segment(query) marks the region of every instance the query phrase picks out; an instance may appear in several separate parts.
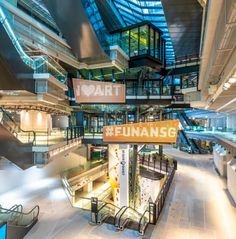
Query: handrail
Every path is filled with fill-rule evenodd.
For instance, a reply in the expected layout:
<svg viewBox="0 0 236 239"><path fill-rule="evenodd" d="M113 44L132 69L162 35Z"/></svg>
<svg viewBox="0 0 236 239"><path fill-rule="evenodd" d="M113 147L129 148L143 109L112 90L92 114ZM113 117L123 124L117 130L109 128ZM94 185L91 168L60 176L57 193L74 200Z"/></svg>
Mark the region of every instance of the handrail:
<svg viewBox="0 0 236 239"><path fill-rule="evenodd" d="M169 186L171 182L175 173L175 171L174 166L170 174L168 174L167 178L164 183L159 193L158 194L157 198L155 202L155 203L159 203L160 201L160 200L164 194L164 191L167 186L168 188L168 184Z"/></svg>
<svg viewBox="0 0 236 239"><path fill-rule="evenodd" d="M39 212L40 209L38 205L36 205L36 206L32 208L29 212L25 213L24 212L20 212L13 210L2 208L0 208L6 211L6 212L1 212L1 214L5 214L7 212L8 213L15 213L16 224L24 226L27 226L24 224L20 224L19 221L20 219L17 217L21 217L22 220L22 217L27 216L31 214L33 214L33 217L29 224L26 225L28 225L32 223L32 220L33 222L35 218L38 218ZM36 211L36 214L34 214L34 211Z"/></svg>
<svg viewBox="0 0 236 239"><path fill-rule="evenodd" d="M4 115L2 116L6 115L11 122L21 131L25 133L33 133L33 139L32 143L34 144L34 143L36 139L36 132L32 130L27 131L22 129L12 118L1 106L0 109L3 113ZM16 130L14 129L13 129L14 131ZM17 133L16 131L15 133Z"/></svg>
<svg viewBox="0 0 236 239"><path fill-rule="evenodd" d="M120 226L122 216L123 216L128 209L132 209L131 210L139 215L141 215L138 211L133 208L129 206L124 206L126 207L124 211L123 211L119 217L118 221L118 225L119 229L121 225Z"/></svg>
<svg viewBox="0 0 236 239"><path fill-rule="evenodd" d="M65 70L61 72L61 71L57 69L58 67L55 63L55 61L52 65L49 58L44 56L39 56L35 59L32 58L27 54L22 45L22 39L17 37L16 33L15 35L15 30L19 31L20 27L16 25L17 26L13 25L17 22L16 19L12 20L10 13L9 13L7 8L0 5L0 22L3 26L12 42L15 48L19 54L24 63L34 70L35 74L39 68L40 69L41 66L45 64L58 72L61 78L62 76L61 80L64 84L66 82L66 78L67 74L64 74ZM58 78L58 75L54 77ZM23 31L25 34L25 29ZM51 44L54 45L56 44Z"/></svg>
<svg viewBox="0 0 236 239"><path fill-rule="evenodd" d="M114 207L118 209L120 208L115 205L111 203L106 202L98 209L97 213L98 212L104 208L105 206L110 205L114 206Z"/></svg>
<svg viewBox="0 0 236 239"><path fill-rule="evenodd" d="M9 209L7 209L3 208L0 204L0 212L1 214L1 209L5 210L6 212L3 213L8 213L8 211L11 212L17 210L17 213L18 211L19 213L18 208L20 208L20 212L22 212L23 208L24 207L20 204L18 204L20 205L16 204L14 205Z"/></svg>
<svg viewBox="0 0 236 239"><path fill-rule="evenodd" d="M149 210L145 210L142 216L139 221L139 230L138 228L140 234L141 232L142 236L144 233L141 229L141 223L143 219L144 217L145 219L145 214L148 213L150 213ZM148 225L148 222L147 223ZM144 231L145 231L145 230L144 229Z"/></svg>
<svg viewBox="0 0 236 239"><path fill-rule="evenodd" d="M122 210L126 208L126 206L121 207L120 209L116 214L114 218L114 224L116 224L117 219L118 215Z"/></svg>

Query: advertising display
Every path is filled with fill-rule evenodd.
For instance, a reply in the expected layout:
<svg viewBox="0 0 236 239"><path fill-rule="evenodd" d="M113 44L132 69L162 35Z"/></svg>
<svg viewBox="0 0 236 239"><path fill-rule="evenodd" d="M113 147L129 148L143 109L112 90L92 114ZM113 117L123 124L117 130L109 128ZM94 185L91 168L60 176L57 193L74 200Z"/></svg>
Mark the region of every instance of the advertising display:
<svg viewBox="0 0 236 239"><path fill-rule="evenodd" d="M114 83L97 81L87 80L77 79L73 79L73 84L75 99L77 103L125 103L126 98L125 95L126 90L124 84L118 84Z"/></svg>
<svg viewBox="0 0 236 239"><path fill-rule="evenodd" d="M156 143L171 144L176 143L178 132L179 120L168 120L166 121L162 121L142 123L138 123L119 125L103 126L103 141L105 142L140 143Z"/></svg>

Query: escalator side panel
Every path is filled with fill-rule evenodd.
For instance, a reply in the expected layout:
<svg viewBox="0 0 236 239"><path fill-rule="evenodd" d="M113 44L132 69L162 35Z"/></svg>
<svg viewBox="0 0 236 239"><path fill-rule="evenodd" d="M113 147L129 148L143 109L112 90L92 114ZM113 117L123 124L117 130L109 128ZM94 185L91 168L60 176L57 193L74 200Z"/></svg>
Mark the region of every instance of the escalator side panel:
<svg viewBox="0 0 236 239"><path fill-rule="evenodd" d="M0 146L1 144L0 151L0 155L3 156L15 164L22 169L26 169L32 166L33 164L33 154L31 145L25 145L21 143L18 139L7 130L5 128L1 123L0 126Z"/></svg>
<svg viewBox="0 0 236 239"><path fill-rule="evenodd" d="M21 58L14 46L12 42L4 28L2 24L0 24L1 45L0 50L0 71L1 75L0 88L2 90L25 90L33 93L35 92L34 81L29 79L31 78L32 80L33 74L33 70L25 64L24 63Z"/></svg>
<svg viewBox="0 0 236 239"><path fill-rule="evenodd" d="M20 239L24 238L24 237L32 228L37 222L38 220L38 218L35 218L35 219L30 225L26 226L19 226L8 224L7 229L7 239Z"/></svg>

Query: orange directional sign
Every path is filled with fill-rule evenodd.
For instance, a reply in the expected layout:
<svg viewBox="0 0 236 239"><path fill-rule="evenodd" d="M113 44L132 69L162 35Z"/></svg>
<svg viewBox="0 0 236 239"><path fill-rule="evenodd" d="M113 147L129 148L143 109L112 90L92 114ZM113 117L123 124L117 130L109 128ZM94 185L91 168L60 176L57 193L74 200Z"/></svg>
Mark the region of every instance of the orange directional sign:
<svg viewBox="0 0 236 239"><path fill-rule="evenodd" d="M123 84L119 84L106 82L87 80L77 79L73 79L73 83L74 93L76 98L76 102L79 103L125 103L126 98L125 95L125 85Z"/></svg>
<svg viewBox="0 0 236 239"><path fill-rule="evenodd" d="M166 120L168 121L163 121L143 123L139 123L119 125L103 126L103 141L106 142L139 143L158 143L169 144L176 143L178 131L179 121L177 120Z"/></svg>

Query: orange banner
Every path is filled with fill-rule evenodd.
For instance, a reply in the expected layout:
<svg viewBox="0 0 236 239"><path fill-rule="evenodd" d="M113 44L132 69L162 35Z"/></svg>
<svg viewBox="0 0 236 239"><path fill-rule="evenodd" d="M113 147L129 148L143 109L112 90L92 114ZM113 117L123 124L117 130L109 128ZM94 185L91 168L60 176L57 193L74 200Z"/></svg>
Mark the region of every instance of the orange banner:
<svg viewBox="0 0 236 239"><path fill-rule="evenodd" d="M125 89L125 85L123 84L110 83L106 82L87 80L77 79L73 79L73 84L74 92L77 104L78 103L125 103L126 98L125 95L126 90Z"/></svg>
<svg viewBox="0 0 236 239"><path fill-rule="evenodd" d="M166 120L168 121L163 121L143 123L139 123L119 125L103 126L103 142L108 142L137 143L158 143L169 144L176 143L178 132L179 120Z"/></svg>

